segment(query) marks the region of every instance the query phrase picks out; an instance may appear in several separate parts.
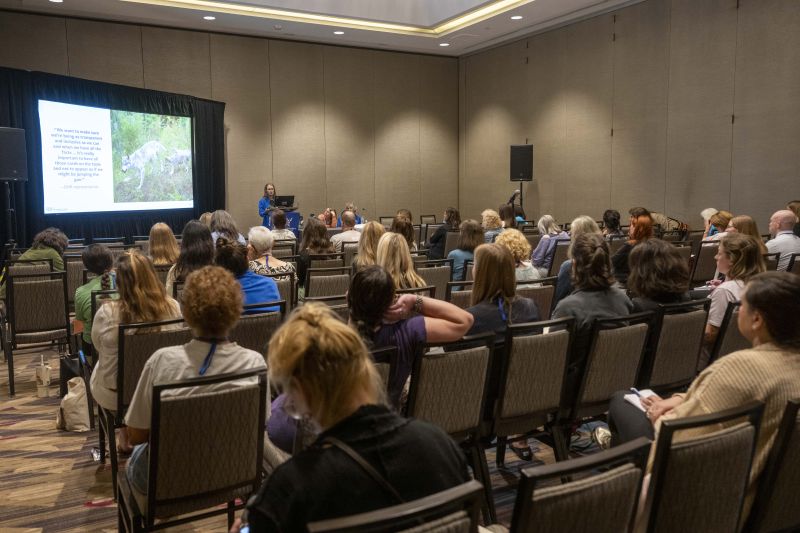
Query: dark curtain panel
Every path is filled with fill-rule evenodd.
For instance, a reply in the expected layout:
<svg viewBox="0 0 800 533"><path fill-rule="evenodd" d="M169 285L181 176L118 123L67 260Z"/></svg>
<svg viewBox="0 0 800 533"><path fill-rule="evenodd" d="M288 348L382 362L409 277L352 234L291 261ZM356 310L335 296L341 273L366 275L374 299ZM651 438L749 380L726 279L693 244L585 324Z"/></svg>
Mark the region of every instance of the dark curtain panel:
<svg viewBox="0 0 800 533"><path fill-rule="evenodd" d="M15 185L17 216L17 241L27 246L35 233L48 226L60 227L70 238L115 237L129 237L135 235L146 235L153 223L161 221L167 222L177 234L186 222L204 212L224 208L225 188L224 143L224 103L185 96L43 73L0 68L0 125L26 129L29 182ZM194 208L153 211L45 215L43 211L43 191L38 103L40 99L90 106L148 113L187 116L192 118L193 134ZM3 227L2 242L6 241L7 230Z"/></svg>

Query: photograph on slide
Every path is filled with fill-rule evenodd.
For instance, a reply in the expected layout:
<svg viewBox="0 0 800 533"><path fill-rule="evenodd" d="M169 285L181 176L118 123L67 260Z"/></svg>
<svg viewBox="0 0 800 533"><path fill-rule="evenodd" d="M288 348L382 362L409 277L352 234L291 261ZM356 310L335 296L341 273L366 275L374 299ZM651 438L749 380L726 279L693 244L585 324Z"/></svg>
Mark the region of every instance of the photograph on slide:
<svg viewBox="0 0 800 533"><path fill-rule="evenodd" d="M191 201L193 197L192 177L191 122L190 117L182 117L111 110L111 136L112 140L114 197L114 203L174 201Z"/></svg>

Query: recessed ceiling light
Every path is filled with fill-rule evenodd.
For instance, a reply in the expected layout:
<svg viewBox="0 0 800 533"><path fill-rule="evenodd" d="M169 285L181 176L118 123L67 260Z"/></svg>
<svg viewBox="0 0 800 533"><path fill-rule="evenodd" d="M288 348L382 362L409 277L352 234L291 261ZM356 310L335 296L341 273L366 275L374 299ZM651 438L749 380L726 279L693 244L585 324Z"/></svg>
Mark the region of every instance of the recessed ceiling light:
<svg viewBox="0 0 800 533"><path fill-rule="evenodd" d="M216 17L212 16L204 16L203 19L205 20L212 21L216 19Z"/></svg>
<svg viewBox="0 0 800 533"><path fill-rule="evenodd" d="M49 0L50 2L55 3L61 3L64 1L62 0Z"/></svg>
<svg viewBox="0 0 800 533"><path fill-rule="evenodd" d="M523 17L519 15L516 15L509 17L513 20L519 20L523 18Z"/></svg>
<svg viewBox="0 0 800 533"><path fill-rule="evenodd" d="M342 35L345 33L342 31L334 31L334 34L337 35Z"/></svg>
<svg viewBox="0 0 800 533"><path fill-rule="evenodd" d="M445 47L449 46L449 43L439 43L440 48L441 47Z"/></svg>

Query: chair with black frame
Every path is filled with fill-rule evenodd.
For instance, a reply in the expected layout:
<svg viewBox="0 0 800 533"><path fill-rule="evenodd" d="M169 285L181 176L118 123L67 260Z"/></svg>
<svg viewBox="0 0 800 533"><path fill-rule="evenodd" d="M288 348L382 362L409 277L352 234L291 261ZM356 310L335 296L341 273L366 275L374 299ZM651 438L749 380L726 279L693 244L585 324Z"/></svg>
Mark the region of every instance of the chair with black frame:
<svg viewBox="0 0 800 533"><path fill-rule="evenodd" d="M450 230L445 235L445 244L444 248L443 257L448 257L449 253L457 248L458 243L460 236L460 232Z"/></svg>
<svg viewBox="0 0 800 533"><path fill-rule="evenodd" d="M290 312L297 305L298 289L296 277L294 273L289 274L283 273L272 273L264 275L273 279L276 283L281 299L286 302L286 313Z"/></svg>
<svg viewBox="0 0 800 533"><path fill-rule="evenodd" d="M324 268L328 268L345 267L345 253L330 253L328 254L313 254L309 256L310 260L309 268L313 268L317 269Z"/></svg>
<svg viewBox="0 0 800 533"><path fill-rule="evenodd" d="M370 533L381 531L410 531L420 533L477 532L483 488L477 481L472 480L466 483L420 499L386 508L361 514L309 523L307 527L310 533L332 533L337 532Z"/></svg>
<svg viewBox="0 0 800 533"><path fill-rule="evenodd" d="M325 296L309 296L304 299L304 304L315 302L323 303L329 307L343 322L347 323L349 320L350 312L347 300L346 295L342 294L341 295Z"/></svg>
<svg viewBox="0 0 800 533"><path fill-rule="evenodd" d="M19 259L29 248L21 248L15 247L13 248L8 248L6 251L6 256L8 260L12 260Z"/></svg>
<svg viewBox="0 0 800 533"><path fill-rule="evenodd" d="M668 242L673 242L682 241L684 237L684 232L680 230L672 230L664 232L660 238Z"/></svg>
<svg viewBox="0 0 800 533"><path fill-rule="evenodd" d="M330 268L310 268L306 271L305 290L305 297L311 296L315 297L322 296L344 296L349 288L350 280L351 268L342 266Z"/></svg>
<svg viewBox="0 0 800 533"><path fill-rule="evenodd" d="M428 286L402 289L398 289L394 292L398 295L403 294L414 294L431 298L435 298L437 290L435 286L429 285Z"/></svg>
<svg viewBox="0 0 800 533"><path fill-rule="evenodd" d="M471 466L476 477L483 484L486 494L485 520L489 523L495 522L496 516L488 467L480 438L489 372L493 356L495 333L490 332L465 338L459 341L443 345L444 353L426 353L415 358L411 374L408 400L405 415L430 422L440 427L458 442L468 452Z"/></svg>
<svg viewBox="0 0 800 533"><path fill-rule="evenodd" d="M172 287L172 296L176 301L181 302L183 290L186 281L182 281L174 280Z"/></svg>
<svg viewBox="0 0 800 533"><path fill-rule="evenodd" d="M474 259L467 259L464 263L464 268L462 278L463 281L474 281Z"/></svg>
<svg viewBox="0 0 800 533"><path fill-rule="evenodd" d="M388 385L391 374L397 367L398 350L397 346L386 346L376 349L372 349L370 353L375 366L381 378L385 388L388 390Z"/></svg>
<svg viewBox="0 0 800 533"><path fill-rule="evenodd" d="M123 237L93 237L91 240L93 244L103 244L111 246L112 245L123 245L126 243L126 239Z"/></svg>
<svg viewBox="0 0 800 533"><path fill-rule="evenodd" d="M662 421L656 441L655 457L652 464L650 484L647 495L647 531L651 533L683 531L700 531L710 533L738 531L760 424L764 408L764 403L754 402L718 413ZM691 430L692 438L675 439L676 433ZM734 424L737 419L743 422Z"/></svg>
<svg viewBox="0 0 800 533"><path fill-rule="evenodd" d="M67 273L67 288L70 304L74 304L74 297L76 289L86 282L83 279L83 272L85 269L82 259L82 254L66 253L63 256L64 266Z"/></svg>
<svg viewBox="0 0 800 533"><path fill-rule="evenodd" d="M434 223L430 224L426 224L422 225L420 245L424 247L429 247L429 240L435 233L443 224L441 223ZM448 255L445 253L444 258Z"/></svg>
<svg viewBox="0 0 800 533"><path fill-rule="evenodd" d="M266 357L268 343L274 333L280 326L285 318L286 310L286 304L284 300L256 303L243 306L243 312L253 309L259 312L242 315L236 323L229 335L230 340L245 348L258 352ZM264 308L278 306L280 311L263 311Z"/></svg>
<svg viewBox="0 0 800 533"><path fill-rule="evenodd" d="M415 262L414 267L418 275L424 279L427 285L436 287L436 294L439 299L444 300L446 292L447 283L452 281L453 267L454 259L444 259L440 260L430 260Z"/></svg>
<svg viewBox="0 0 800 533"><path fill-rule="evenodd" d="M116 442L115 429L123 426L123 420L128 406L132 398L147 359L158 349L170 346L182 345L191 340L192 334L188 326L177 329L156 329L184 323L182 319L170 319L172 320L132 324L120 324L118 328L117 393L117 411L109 411L98 405L98 417L100 429L100 438L99 449L103 450L107 438L112 470L112 483L114 490L114 498L117 499L117 478L119 469ZM101 460L105 459L101 450Z"/></svg>
<svg viewBox="0 0 800 533"><path fill-rule="evenodd" d="M39 266L40 272L19 274L19 267L10 269L6 278L6 315L7 328L3 327L3 349L8 368L9 396L15 397L14 359L13 353L21 344L27 347L48 346L58 342L59 353L69 352L70 346L71 327L68 306L67 283L66 272L45 272L46 266ZM26 265L22 268L38 268Z"/></svg>
<svg viewBox="0 0 800 533"><path fill-rule="evenodd" d="M595 319L592 328L590 349L585 360L574 362L574 354L570 353L570 382L567 386L566 394L562 395L559 418L553 431L564 431L564 440L568 442L571 428L585 419L595 419L605 415L612 397L618 390L626 390L636 385L646 352L648 338L653 326L655 317L653 312L643 312L624 316ZM556 446L556 458L559 462L569 457ZM577 390L569 390L577 384Z"/></svg>
<svg viewBox="0 0 800 533"><path fill-rule="evenodd" d="M713 279L716 271L716 261L715 257L719 247L719 242L710 242L708 243L700 243L699 248L694 248L695 254L691 276L691 286L695 286L703 284Z"/></svg>
<svg viewBox="0 0 800 533"><path fill-rule="evenodd" d="M551 250L552 259L547 277L557 276L562 263L568 259L568 252L570 243L570 239L565 239L557 239L552 251Z"/></svg>
<svg viewBox="0 0 800 533"><path fill-rule="evenodd" d="M557 275L552 277L542 278L528 284L517 284L515 292L516 296L532 299L536 304L541 320L549 320L551 315L551 311L557 279Z"/></svg>
<svg viewBox="0 0 800 533"><path fill-rule="evenodd" d="M524 225L523 230L523 234L528 241L531 246L532 251L533 249L534 251L539 244L543 236L537 232L530 230L526 231L528 227Z"/></svg>
<svg viewBox="0 0 800 533"><path fill-rule="evenodd" d="M153 386L151 427L149 441L148 489L146 494L139 493L124 475L119 478L118 526L120 531L150 531L187 523L221 514L227 514L229 528L233 524L235 511L243 508L247 497L258 490L262 481L262 460L265 432L267 385L266 369L203 377ZM255 377L255 383L220 389L220 385ZM187 445L187 435L193 435L191 445ZM189 388L195 389L190 394L180 392ZM197 475L198 465L202 465L202 475ZM201 513L196 512L210 507L215 509Z"/></svg>
<svg viewBox="0 0 800 533"><path fill-rule="evenodd" d="M162 284L166 286L166 283L169 271L171 270L174 265L172 264L167 264L165 265L154 265L155 272L159 280Z"/></svg>
<svg viewBox="0 0 800 533"><path fill-rule="evenodd" d="M379 219L380 223L386 227L387 230L391 225L394 220L394 216L380 216Z"/></svg>
<svg viewBox="0 0 800 533"><path fill-rule="evenodd" d="M89 411L90 425L90 429L95 430L94 401L91 390L91 384L90 380L92 371L97 361L97 352L92 344L86 344L80 341L80 347L78 364L79 364L81 376L83 377L87 395L87 402ZM105 290L92 291L90 297L90 313L93 318L100 306L112 300L114 295L119 295L115 289ZM99 452L104 459L105 456L105 450L104 448ZM77 337L81 340L81 334ZM98 435L100 440L102 435Z"/></svg>
<svg viewBox="0 0 800 533"><path fill-rule="evenodd" d="M788 272L800 275L800 253L792 253L789 258L789 261L787 265L787 270Z"/></svg>
<svg viewBox="0 0 800 533"><path fill-rule="evenodd" d="M47 274L54 271L53 260L51 259L39 259L35 260L21 259L10 259L5 261L4 267L6 271L6 275L22 275L43 274ZM41 279L47 279L46 276Z"/></svg>
<svg viewBox="0 0 800 533"><path fill-rule="evenodd" d="M281 258L296 255L297 241L294 239L283 239L281 240L274 240L273 243L272 254L274 257Z"/></svg>
<svg viewBox="0 0 800 533"><path fill-rule="evenodd" d="M511 524L511 531L518 533L540 531L555 533L569 533L577 531L590 531L598 533L615 533L633 530L651 442L644 437L596 454L559 463L522 469ZM567 482L551 484L559 479Z"/></svg>
<svg viewBox="0 0 800 533"><path fill-rule="evenodd" d="M693 301L659 305L648 344L647 353L640 374L637 386L641 388L650 388L662 395L666 392L674 392L685 388L696 378L710 304L709 298Z"/></svg>
<svg viewBox="0 0 800 533"><path fill-rule="evenodd" d="M777 271L779 260L781 255L778 251L774 253L763 254L763 256L767 271Z"/></svg>
<svg viewBox="0 0 800 533"><path fill-rule="evenodd" d="M447 284L445 296L445 301L453 304L460 308L465 309L471 306L471 301L472 287L475 281L452 281Z"/></svg>
<svg viewBox="0 0 800 533"><path fill-rule="evenodd" d="M718 334L710 353L709 364L724 356L736 351L746 349L751 347L751 343L742 335L738 328L738 315L741 302L729 302L724 316L720 326Z"/></svg>
<svg viewBox="0 0 800 533"><path fill-rule="evenodd" d="M687 265L691 268L692 260L692 253L693 249L691 243L688 241L677 241L672 243L678 251L681 257L685 261Z"/></svg>
<svg viewBox="0 0 800 533"><path fill-rule="evenodd" d="M627 229L626 228L624 235L616 235L611 237L608 244L609 246L609 252L612 257L628 240Z"/></svg>
<svg viewBox="0 0 800 533"><path fill-rule="evenodd" d="M800 398L788 402L780 425L764 469L761 474L756 495L744 529L747 533L763 533L777 531L800 531L800 508L797 504L797 489L800 485Z"/></svg>
<svg viewBox="0 0 800 533"><path fill-rule="evenodd" d="M121 243L119 244L106 244L107 247L111 252L115 260L120 256L132 249L135 249L142 253L142 249L140 245L126 245Z"/></svg>
<svg viewBox="0 0 800 533"><path fill-rule="evenodd" d="M497 436L496 462L498 467L503 467L508 436L533 434L537 428L549 425L558 413L567 375L567 367L574 327L574 317L555 320L510 325L506 328L502 359L494 358L499 363L497 370L497 389L492 412L492 433ZM554 449L560 448L559 455L567 456L568 446L562 431L551 432L551 443ZM554 330L546 334L542 333L545 327Z"/></svg>
<svg viewBox="0 0 800 533"><path fill-rule="evenodd" d="M149 255L149 236L134 236L131 238L133 245L142 247L141 249L145 255Z"/></svg>
<svg viewBox="0 0 800 533"><path fill-rule="evenodd" d="M344 265L348 267L352 265L354 258L358 251L358 241L342 241L342 252L344 255Z"/></svg>
<svg viewBox="0 0 800 533"><path fill-rule="evenodd" d="M413 233L413 243L416 245L418 249L422 249L424 244L423 239L424 238L422 226L418 224L412 225Z"/></svg>
<svg viewBox="0 0 800 533"><path fill-rule="evenodd" d="M434 215L420 215L420 224L437 224L436 216Z"/></svg>

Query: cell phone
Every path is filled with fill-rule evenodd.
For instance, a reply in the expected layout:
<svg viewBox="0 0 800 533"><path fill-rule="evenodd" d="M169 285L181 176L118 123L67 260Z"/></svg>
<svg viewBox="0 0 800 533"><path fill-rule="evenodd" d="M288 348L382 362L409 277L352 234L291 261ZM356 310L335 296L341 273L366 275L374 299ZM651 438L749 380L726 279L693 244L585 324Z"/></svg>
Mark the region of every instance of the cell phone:
<svg viewBox="0 0 800 533"><path fill-rule="evenodd" d="M243 524L240 528L240 533L250 533L250 530L249 525L245 524Z"/></svg>

